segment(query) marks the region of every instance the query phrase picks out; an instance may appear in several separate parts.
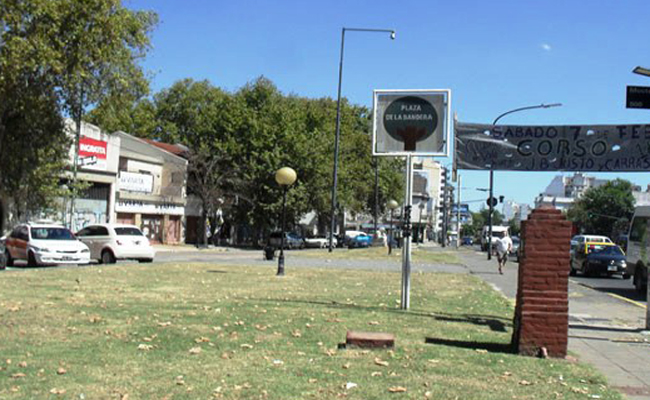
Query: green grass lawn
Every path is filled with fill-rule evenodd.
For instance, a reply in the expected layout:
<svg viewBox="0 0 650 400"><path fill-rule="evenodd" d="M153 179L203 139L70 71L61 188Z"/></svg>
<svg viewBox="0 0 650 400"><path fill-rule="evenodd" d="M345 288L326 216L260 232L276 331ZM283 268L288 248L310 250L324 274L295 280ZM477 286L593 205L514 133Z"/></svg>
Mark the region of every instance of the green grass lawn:
<svg viewBox="0 0 650 400"><path fill-rule="evenodd" d="M200 264L133 265L122 264L108 267L60 268L2 272L0 283L0 399L235 399L330 399L344 397L355 399L588 399L591 394L603 399L621 399L591 367L562 360L523 357L508 353L513 309L510 303L477 278L467 275L417 273L412 276L411 311L399 311L400 274L385 272L291 269L285 277L274 277L275 267L230 267ZM397 337L394 350L337 349L337 344L345 341L346 330L393 332ZM463 346L463 342L477 342L482 345ZM427 337L443 344L424 343Z"/></svg>
<svg viewBox="0 0 650 400"><path fill-rule="evenodd" d="M348 259L371 260L394 260L398 264L402 257L402 248L394 248L389 256L387 247L377 247L373 247L354 249L339 248L330 253L325 249L315 249L303 250L294 254L299 257L314 257L332 259ZM462 264L455 249L447 250L442 250L438 249L434 251L424 249L412 246L412 258L413 262L429 263L457 264Z"/></svg>

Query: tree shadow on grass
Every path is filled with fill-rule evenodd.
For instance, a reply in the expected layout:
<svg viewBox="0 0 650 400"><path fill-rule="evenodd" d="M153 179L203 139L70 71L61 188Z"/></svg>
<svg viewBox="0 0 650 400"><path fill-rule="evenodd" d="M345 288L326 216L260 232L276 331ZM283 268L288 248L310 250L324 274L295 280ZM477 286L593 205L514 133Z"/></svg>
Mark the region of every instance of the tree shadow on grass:
<svg viewBox="0 0 650 400"><path fill-rule="evenodd" d="M277 302L318 305L332 308L345 309L353 309L367 311L397 313L403 316L409 316L425 318L431 318L438 321L466 323L482 326L488 326L492 331L499 332L507 332L507 328L512 326L512 319L495 316L471 314L455 314L439 312L406 311L402 310L375 306L364 306L333 301L304 300L298 299L250 299L263 302Z"/></svg>
<svg viewBox="0 0 650 400"><path fill-rule="evenodd" d="M448 339L425 337L425 343L430 344L442 345L446 346L478 350L484 350L491 353L498 353L515 354L514 346L510 343L478 342L474 341L465 341Z"/></svg>

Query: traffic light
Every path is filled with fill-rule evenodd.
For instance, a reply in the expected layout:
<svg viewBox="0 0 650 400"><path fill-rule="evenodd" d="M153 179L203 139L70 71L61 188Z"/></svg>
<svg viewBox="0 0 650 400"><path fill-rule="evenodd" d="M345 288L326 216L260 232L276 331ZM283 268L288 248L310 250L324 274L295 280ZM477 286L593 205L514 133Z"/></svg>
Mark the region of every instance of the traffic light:
<svg viewBox="0 0 650 400"><path fill-rule="evenodd" d="M499 203L503 203L504 201L504 196L502 195L500 196L499 197Z"/></svg>

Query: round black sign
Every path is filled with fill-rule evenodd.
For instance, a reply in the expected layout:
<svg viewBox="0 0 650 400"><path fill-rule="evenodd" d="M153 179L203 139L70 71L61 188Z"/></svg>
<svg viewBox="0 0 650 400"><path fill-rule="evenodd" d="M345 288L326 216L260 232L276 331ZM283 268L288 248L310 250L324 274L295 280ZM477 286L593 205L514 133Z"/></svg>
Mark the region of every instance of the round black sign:
<svg viewBox="0 0 650 400"><path fill-rule="evenodd" d="M404 143L404 150L409 151L415 151L417 142L424 140L433 134L438 124L438 115L433 105L423 98L414 96L405 96L397 99L391 102L384 113L383 120L384 128L393 139Z"/></svg>

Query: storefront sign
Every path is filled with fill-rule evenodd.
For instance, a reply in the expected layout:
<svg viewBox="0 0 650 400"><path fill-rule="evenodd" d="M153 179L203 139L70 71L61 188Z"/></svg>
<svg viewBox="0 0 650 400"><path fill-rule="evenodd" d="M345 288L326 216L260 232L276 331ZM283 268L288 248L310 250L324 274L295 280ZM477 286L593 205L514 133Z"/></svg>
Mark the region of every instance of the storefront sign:
<svg viewBox="0 0 650 400"><path fill-rule="evenodd" d="M448 151L447 140L449 117L450 90L414 90L410 91L376 90L374 94L373 143L373 155L384 155L397 156L401 155L446 156Z"/></svg>
<svg viewBox="0 0 650 400"><path fill-rule="evenodd" d="M101 170L106 170L107 166L107 142L81 135L79 139L79 165L86 169Z"/></svg>
<svg viewBox="0 0 650 400"><path fill-rule="evenodd" d="M650 125L532 126L522 126L458 123L455 127L456 143L456 161L459 169L487 170L560 171L626 172L650 170Z"/></svg>
<svg viewBox="0 0 650 400"><path fill-rule="evenodd" d="M115 207L116 212L127 213L152 214L153 215L184 215L184 207L185 206L171 203L152 203L136 200L118 200Z"/></svg>
<svg viewBox="0 0 650 400"><path fill-rule="evenodd" d="M151 193L153 190L153 175L136 173L124 171L120 171L119 176L119 190L129 191L134 192Z"/></svg>

